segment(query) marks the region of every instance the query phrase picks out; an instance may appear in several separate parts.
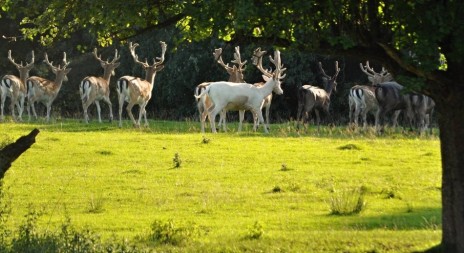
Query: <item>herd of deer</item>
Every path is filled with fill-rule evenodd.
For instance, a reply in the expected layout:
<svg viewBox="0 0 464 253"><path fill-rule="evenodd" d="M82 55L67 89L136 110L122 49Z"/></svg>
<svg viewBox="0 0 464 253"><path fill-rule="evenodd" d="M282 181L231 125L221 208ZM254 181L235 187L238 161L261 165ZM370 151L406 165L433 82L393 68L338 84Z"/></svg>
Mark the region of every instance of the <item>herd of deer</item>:
<svg viewBox="0 0 464 253"><path fill-rule="evenodd" d="M216 132L215 117L220 114L219 124L226 132L226 111L239 111L239 124L238 131L241 131L245 111L250 110L253 115L255 132L261 122L267 134L269 126L269 113L273 92L279 95L284 94L280 84L285 76L279 50L274 51L274 57L268 56L275 69L265 70L262 65L265 52L258 48L253 53L252 62L262 74L263 82L251 84L245 82L243 72L247 61L242 61L238 45L235 49L232 67L222 61L222 49L216 49L213 54L215 61L229 73L229 81L207 82L201 83L196 87L194 96L197 102L201 125L201 132L205 132L205 120L209 119L212 132ZM356 126L361 115L363 127L367 127L367 113L375 111L375 126L382 132L385 124L385 114L393 112L393 125L397 125L398 114L403 111L411 126L417 127L421 132L428 128L435 104L432 99L422 94L411 92L402 92L403 86L391 80L393 76L384 69L377 74L366 61L365 67L360 63L361 70L367 75L370 85L357 85L351 88L349 94L349 112L350 122ZM35 118L37 119L34 103L41 102L47 107L46 121L50 120L51 106L71 69L64 53L62 64L54 65L50 62L46 53L44 61L56 76L54 81L36 76L28 76L34 65L34 51L32 51L32 59L24 65L16 63L9 50L8 59L19 70L19 77L12 75L5 75L0 82L1 109L0 120L4 120L4 105L7 97L11 99L10 110L14 120L21 121L26 99L29 119L31 118L30 107ZM129 51L135 63L142 66L146 74L144 79L131 76L124 76L118 79L116 84L119 106L119 127L122 127L122 111L124 103L127 102L126 110L134 126L139 127L143 115L146 127L148 123L145 108L151 97L156 73L164 68L164 58L167 46L165 42L161 42L161 56L154 59L151 65L147 61L141 62L135 52L138 44L129 43ZM110 98L110 79L119 64L120 55L116 49L112 60L102 60L95 49L92 55L99 61L104 72L102 77L90 76L86 77L81 81L79 89L85 122L89 122L88 107L95 102L99 122L101 122L101 110L99 101L103 100L109 106L109 119L113 121L112 105ZM310 85L302 85L298 91L298 103L297 128L302 123L304 127L313 111L316 115L316 123L319 128L321 110L333 122L329 110L331 93L336 90L337 84L336 80L340 69L335 61L335 74L331 76L327 75L319 61L319 66L324 82L324 89ZM131 111L134 105L140 105L139 116L136 121ZM266 122L261 112L265 108ZM18 113L16 117L15 106Z"/></svg>

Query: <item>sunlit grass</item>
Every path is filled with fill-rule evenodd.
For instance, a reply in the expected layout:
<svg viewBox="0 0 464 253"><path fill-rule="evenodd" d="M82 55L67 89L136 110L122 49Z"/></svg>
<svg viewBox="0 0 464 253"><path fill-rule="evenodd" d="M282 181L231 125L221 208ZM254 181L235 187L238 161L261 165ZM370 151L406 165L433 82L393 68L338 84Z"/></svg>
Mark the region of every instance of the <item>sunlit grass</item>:
<svg viewBox="0 0 464 253"><path fill-rule="evenodd" d="M261 250L265 252L289 251L294 252L374 251L406 252L423 249L437 244L441 237L441 167L438 137L434 136L419 136L394 130L383 136L377 136L374 131L356 132L344 127L314 129L298 133L291 123L271 125L271 135L251 131L252 124L245 124L243 133L237 133L235 124L230 124L228 133L200 134L198 122L151 121L149 128L133 129L127 120L121 130L116 122L86 125L76 120L60 120L52 124L32 123L1 123L0 128L2 138L15 139L36 127L41 130L34 145L14 163L4 180L12 200L12 214L7 225L16 229L24 220L24 216L31 206L43 212L40 221L41 227L49 230L58 229L67 213L73 224L82 228L90 228L108 239L114 235L142 241L149 236L154 221L172 221L177 224L193 224L201 228L202 235L182 245L184 251L196 252ZM366 205L359 214L341 216L331 215L330 201L336 190L362 188ZM182 163L175 167L176 154ZM250 241L250 234L260 236Z"/></svg>

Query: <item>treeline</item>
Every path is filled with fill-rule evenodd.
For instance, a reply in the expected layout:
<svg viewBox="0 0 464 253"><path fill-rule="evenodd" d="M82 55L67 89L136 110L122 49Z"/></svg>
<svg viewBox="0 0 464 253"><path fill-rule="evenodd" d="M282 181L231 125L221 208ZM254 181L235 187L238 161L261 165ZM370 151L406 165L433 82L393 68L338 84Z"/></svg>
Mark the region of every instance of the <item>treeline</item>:
<svg viewBox="0 0 464 253"><path fill-rule="evenodd" d="M148 118L174 120L197 119L197 112L193 93L196 86L202 82L228 80L228 73L214 60L213 53L215 48L223 48L223 61L228 64L232 60L235 46L240 46L242 61L247 60L243 78L250 83L262 81L261 72L251 63L252 51L258 47L272 55L275 48L271 45L257 45L244 41L239 44L230 44L214 39L197 42L176 44L176 29L166 29L148 33L130 40L140 44L136 51L143 62L146 58L150 62L160 53L159 41L165 41L168 46L165 63L165 68L156 75L152 98L147 107ZM13 59L30 59L31 50L35 52L35 66L29 74L54 79L53 75L43 62L44 52L48 53L50 60L56 63L61 60L63 51L67 53L67 59L71 62L69 66L72 70L68 75L69 81L64 83L52 107L52 117L63 117L82 118L82 107L78 89L79 84L84 77L91 75L101 76L104 72L99 63L91 54L96 43L92 39L76 35L68 40L60 42L50 48L44 48L32 42L25 41L20 38L14 39L3 39L0 44L0 60L1 74L18 74L15 68L7 59L8 50L12 50ZM341 69L337 79L337 91L332 95L331 112L336 121L343 124L348 122L348 89L356 83L367 84L367 78L358 65L361 60L332 55L319 55L280 48L282 59L287 75L283 82L284 96L274 96L271 108L271 122L282 122L295 119L297 111L297 88L304 84L311 84L322 87L322 77L317 64L321 61L327 73L333 73L337 60ZM127 47L127 43L116 43L111 47L97 49L104 60L113 58L115 48L121 55L120 64L111 80L111 99L115 116L118 110L115 86L116 80L123 75L146 76L141 67L134 63ZM90 119L95 120L96 112L95 105L89 108ZM272 66L266 56L262 66L268 69ZM102 104L102 117L107 118L108 109ZM238 118L238 113L229 113L228 119ZM44 116L44 106L38 106L38 113ZM370 63L376 69L381 69L379 63ZM251 120L249 112L246 117Z"/></svg>

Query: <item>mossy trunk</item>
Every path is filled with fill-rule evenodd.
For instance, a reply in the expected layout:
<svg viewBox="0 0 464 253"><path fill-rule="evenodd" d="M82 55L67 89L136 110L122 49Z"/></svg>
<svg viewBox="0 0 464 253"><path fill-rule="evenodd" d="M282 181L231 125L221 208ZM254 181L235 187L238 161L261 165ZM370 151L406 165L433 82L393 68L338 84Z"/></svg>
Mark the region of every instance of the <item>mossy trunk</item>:
<svg viewBox="0 0 464 253"><path fill-rule="evenodd" d="M464 98L464 90L456 87L449 97L437 102L437 107L439 114L439 121L441 148L442 164L442 225L443 229L442 238L442 242L440 248L441 252L464 252Z"/></svg>

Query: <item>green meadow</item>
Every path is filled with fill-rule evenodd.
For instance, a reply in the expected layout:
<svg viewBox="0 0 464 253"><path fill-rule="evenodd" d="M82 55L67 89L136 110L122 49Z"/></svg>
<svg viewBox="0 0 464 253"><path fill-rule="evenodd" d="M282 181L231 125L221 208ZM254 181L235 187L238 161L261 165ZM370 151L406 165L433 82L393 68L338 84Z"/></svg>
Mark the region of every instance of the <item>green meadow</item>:
<svg viewBox="0 0 464 253"><path fill-rule="evenodd" d="M117 127L117 122L84 124L78 120L57 120L53 124L8 122L0 124L0 140L13 140L37 128L41 131L34 145L19 158L5 175L3 187L10 202L11 213L4 225L14 234L25 224L32 210L38 213L37 230L56 234L67 220L77 230L90 230L104 241L124 238L141 247L162 252L409 252L425 250L439 244L441 237L441 164L439 140L436 134L421 136L392 129L384 136L377 136L372 129L365 132L351 130L345 127L310 129L306 132L296 132L294 123L272 124L270 134L252 131L249 123L240 134L236 132L236 123L229 123L230 130L226 133L200 134L198 122L150 121L150 128L133 129L127 121L122 129ZM337 213L337 204L348 204L354 198L360 208L354 213Z"/></svg>

